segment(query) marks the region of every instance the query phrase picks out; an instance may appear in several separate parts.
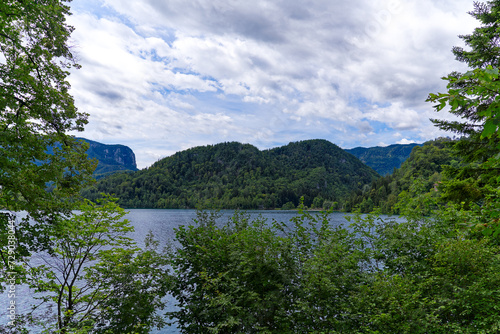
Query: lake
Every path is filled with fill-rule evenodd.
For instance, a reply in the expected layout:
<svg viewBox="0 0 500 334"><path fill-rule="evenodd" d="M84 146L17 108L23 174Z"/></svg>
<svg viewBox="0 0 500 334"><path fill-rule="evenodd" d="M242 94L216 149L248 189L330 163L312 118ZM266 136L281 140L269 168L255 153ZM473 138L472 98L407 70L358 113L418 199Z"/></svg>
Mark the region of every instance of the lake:
<svg viewBox="0 0 500 334"><path fill-rule="evenodd" d="M182 225L186 225L193 224L193 221L196 217L196 210L148 209L129 209L126 218L130 220L131 224L136 228L133 237L136 241L142 243L148 232L152 231L161 244L165 244L175 238L174 229ZM291 210L251 210L245 211L252 219L260 216L265 219L270 223L274 220L281 222L288 222L292 218L298 215L297 211ZM333 226L337 226L343 224L348 224L344 217L348 214L335 212L330 215L330 221ZM235 212L234 210L220 210L221 217L218 220L220 224L224 224L232 217Z"/></svg>
<svg viewBox="0 0 500 334"><path fill-rule="evenodd" d="M138 245L142 245L147 234L151 230L162 246L174 240L175 233L174 229L182 225L191 225L196 217L196 210L178 210L144 209L129 209L126 218L130 220L135 229L131 236L137 241ZM270 223L274 220L281 222L287 222L292 218L298 215L297 211L255 211L245 211L253 218L262 217ZM30 291L25 287L17 287L16 301L18 313L28 309L33 302ZM7 307L9 299L6 292L0 296L0 305L2 305L0 312L0 324L6 324L8 311ZM347 225L348 223L344 217L348 214L342 213L332 213L329 218L332 226ZM234 214L235 210L221 210L221 216L218 220L219 224L224 224ZM180 333L174 326L152 332L158 334L167 334ZM166 311L171 311L174 307L175 300L169 300Z"/></svg>

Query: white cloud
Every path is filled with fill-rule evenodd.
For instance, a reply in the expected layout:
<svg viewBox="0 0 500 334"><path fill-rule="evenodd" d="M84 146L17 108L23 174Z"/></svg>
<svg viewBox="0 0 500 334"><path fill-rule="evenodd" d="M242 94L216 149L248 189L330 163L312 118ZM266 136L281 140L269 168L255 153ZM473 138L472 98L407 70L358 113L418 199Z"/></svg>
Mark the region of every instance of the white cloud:
<svg viewBox="0 0 500 334"><path fill-rule="evenodd" d="M442 133L427 120L433 116L432 106L425 102L428 93L446 89L440 76L460 67L449 50L460 42L457 35L470 33L477 23L465 13L472 8L469 0L445 0L437 2L429 0L344 0L340 1L320 0L305 1L179 0L162 1L150 0L76 0L71 4L76 12L70 22L77 28L73 36L83 68L72 75L73 92L80 110L91 113L85 136L95 140L126 142L136 151L141 168L157 158L191 146L233 140L257 144L262 148L286 143L290 140L322 137L343 146L370 146L399 139L424 141Z"/></svg>
<svg viewBox="0 0 500 334"><path fill-rule="evenodd" d="M419 128L424 121L419 113L414 110L409 109L405 109L402 102L396 102L385 108L375 106L372 111L366 113L364 116L367 119L387 124L392 128L398 130L410 130L414 129Z"/></svg>
<svg viewBox="0 0 500 334"><path fill-rule="evenodd" d="M415 143L417 142L413 140L409 140L405 138L402 139L397 142L397 144L410 144Z"/></svg>

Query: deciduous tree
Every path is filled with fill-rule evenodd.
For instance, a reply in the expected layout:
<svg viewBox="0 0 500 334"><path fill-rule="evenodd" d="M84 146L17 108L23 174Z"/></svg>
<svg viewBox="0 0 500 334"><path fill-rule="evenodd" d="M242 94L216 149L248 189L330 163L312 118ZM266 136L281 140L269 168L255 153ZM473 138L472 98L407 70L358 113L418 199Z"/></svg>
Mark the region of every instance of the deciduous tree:
<svg viewBox="0 0 500 334"><path fill-rule="evenodd" d="M144 249L140 249L128 235L133 229L124 217L125 211L117 206L112 199L107 198L101 203L83 202L79 207L79 212L61 220L49 238L52 244L51 251L40 253L32 258L27 275L30 288L34 291L35 303L32 312L23 315L30 320L28 324L52 333L149 333L153 328L165 325L164 317L158 313L165 305L164 297L170 282L167 278L167 258L165 254L158 251L158 243L151 234L147 237Z"/></svg>
<svg viewBox="0 0 500 334"><path fill-rule="evenodd" d="M56 215L62 212L67 213L71 210L82 185L89 181L94 164L85 158L85 146L68 135L69 131L76 130L81 131L87 122L87 114L78 111L69 92L71 86L66 79L71 67L78 68L68 41L73 28L65 22L70 9L64 0L47 0L33 1L9 0L0 2L0 208L14 212L25 211L38 223L16 222L16 240L19 246L16 253L19 258L29 255L29 250L48 249L47 232ZM0 251L5 254L6 240L2 239ZM6 226L2 220L4 232Z"/></svg>
<svg viewBox="0 0 500 334"><path fill-rule="evenodd" d="M23 1L13 0L0 3L0 161L0 206L14 211L25 210L34 215L50 211L54 204L54 200L78 193L79 186L93 168L84 155L85 147L67 134L72 130L82 130L87 121L87 114L78 111L69 92L71 86L66 79L71 67L79 68L68 44L68 40L73 28L65 22L70 9L62 0ZM49 181L54 191L46 192ZM54 147L53 152L48 152L48 147Z"/></svg>

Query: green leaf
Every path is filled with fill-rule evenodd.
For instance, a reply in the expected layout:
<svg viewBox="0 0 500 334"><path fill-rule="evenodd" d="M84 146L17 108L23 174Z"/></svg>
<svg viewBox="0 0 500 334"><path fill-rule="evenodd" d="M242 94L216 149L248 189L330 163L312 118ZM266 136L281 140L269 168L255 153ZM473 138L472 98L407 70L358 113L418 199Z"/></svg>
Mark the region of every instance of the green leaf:
<svg viewBox="0 0 500 334"><path fill-rule="evenodd" d="M491 119L489 119L485 122L484 127L484 128L481 134L481 138L489 138L497 131L498 127L498 125Z"/></svg>

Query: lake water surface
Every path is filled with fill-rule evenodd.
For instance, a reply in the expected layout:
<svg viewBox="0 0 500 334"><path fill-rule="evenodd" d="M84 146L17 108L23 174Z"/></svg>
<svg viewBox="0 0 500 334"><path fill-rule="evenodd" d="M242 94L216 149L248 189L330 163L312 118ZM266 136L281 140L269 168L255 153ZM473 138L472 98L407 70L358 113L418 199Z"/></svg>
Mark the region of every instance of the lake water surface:
<svg viewBox="0 0 500 334"><path fill-rule="evenodd" d="M197 215L197 210L145 209L129 209L126 218L129 219L135 230L133 237L136 241L142 243L148 232L152 231L156 238L163 244L173 240L175 236L174 229L182 225L189 225L193 223ZM297 211L289 210L253 210L244 212L250 216L250 219L261 217L266 219L269 224L274 220L285 223L290 221L290 219L298 215ZM336 226L349 223L345 220L346 213L340 213L336 212L331 214L329 218L332 226ZM219 212L221 216L218 221L221 225L226 223L234 214L235 210L223 210Z"/></svg>

